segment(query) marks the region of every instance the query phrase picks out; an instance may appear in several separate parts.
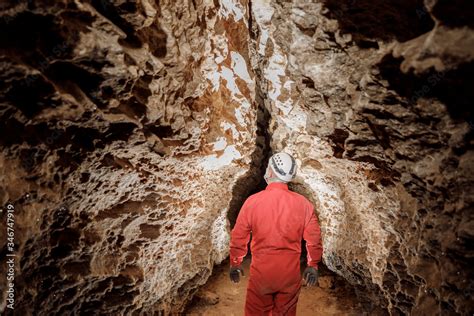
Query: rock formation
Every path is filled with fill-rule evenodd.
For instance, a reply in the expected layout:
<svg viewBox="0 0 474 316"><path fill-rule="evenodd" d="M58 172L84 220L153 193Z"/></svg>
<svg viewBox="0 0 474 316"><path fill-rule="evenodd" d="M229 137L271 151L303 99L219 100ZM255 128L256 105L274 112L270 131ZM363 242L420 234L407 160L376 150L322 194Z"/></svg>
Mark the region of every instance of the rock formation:
<svg viewBox="0 0 474 316"><path fill-rule="evenodd" d="M16 283L16 312L24 315L36 312L46 315L70 313L128 314L137 311L147 315L161 311L167 313L181 310L196 288L207 280L214 264L227 256L228 235L226 217L236 182L254 169L254 161L262 152L255 142L257 112L254 100L255 84L248 70L247 20L249 14L240 6L168 1L157 6L154 2L60 1L38 2L4 5L1 30L2 97L2 205L11 202L16 208L16 251L18 255Z"/></svg>
<svg viewBox="0 0 474 316"><path fill-rule="evenodd" d="M272 115L269 132L272 150L284 150L295 155L300 163L300 176L293 188L313 198L322 226L325 250L324 259L326 265L360 288L361 295L370 297L371 308L381 306L394 315L402 314L445 315L457 313L467 314L474 309L471 298L473 293L472 248L474 229L472 219L474 165L472 111L469 104L473 98L472 64L474 55L474 32L469 26L468 17L474 9L468 2L460 1L457 8L443 1L369 1L338 1L326 0L313 3L252 1L252 11L255 22L250 34L255 41L254 65L265 105Z"/></svg>
<svg viewBox="0 0 474 316"><path fill-rule="evenodd" d="M15 314L179 314L218 263L228 255L228 232L243 199L257 186L266 156L273 151L284 150L296 156L300 172L292 187L312 200L322 225L325 264L356 287L368 310L393 314L471 314L473 291L473 146L474 120L470 103L474 95L472 74L474 53L473 6L469 1L374 1L362 0L276 1L264 0L180 1L66 0L7 2L0 5L1 120L0 203L15 206ZM2 242L0 275L6 275L6 213L3 207L0 237ZM2 297L0 310L9 312ZM5 279L0 282L4 298Z"/></svg>

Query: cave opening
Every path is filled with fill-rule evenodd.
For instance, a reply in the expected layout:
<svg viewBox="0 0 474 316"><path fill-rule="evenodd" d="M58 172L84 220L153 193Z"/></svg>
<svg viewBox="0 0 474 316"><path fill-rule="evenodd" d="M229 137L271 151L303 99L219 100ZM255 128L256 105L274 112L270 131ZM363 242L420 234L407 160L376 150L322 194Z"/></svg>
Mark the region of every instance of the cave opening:
<svg viewBox="0 0 474 316"><path fill-rule="evenodd" d="M271 119L271 114L265 106L261 90L257 81L256 105L257 109L256 121L257 125L255 144L255 149L251 156L251 160L249 171L242 177L238 180L234 188L227 215L230 224L230 228L234 227L240 208L245 200L251 195L265 189L266 183L263 177L266 169L268 160L272 154L272 150L270 145L271 141L271 135L269 132L269 126Z"/></svg>

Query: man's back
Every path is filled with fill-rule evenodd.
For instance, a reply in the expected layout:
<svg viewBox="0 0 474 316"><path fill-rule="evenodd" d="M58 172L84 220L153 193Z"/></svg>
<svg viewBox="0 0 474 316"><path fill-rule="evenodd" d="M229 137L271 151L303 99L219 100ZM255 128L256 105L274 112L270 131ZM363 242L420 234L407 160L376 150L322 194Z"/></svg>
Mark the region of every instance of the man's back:
<svg viewBox="0 0 474 316"><path fill-rule="evenodd" d="M305 197L289 190L287 184L275 182L268 185L266 189L248 198L243 205L232 233L230 248L231 264L239 265L247 252L247 245L251 231L252 237L251 250L253 254L268 254L301 253L301 239L307 240L308 256L308 265L316 267L321 257L322 249L320 238L320 229L313 211L313 206Z"/></svg>
<svg viewBox="0 0 474 316"><path fill-rule="evenodd" d="M286 185L281 183L277 183L264 190L248 198L248 218L252 235L251 249L253 254L266 253L301 252L301 242L305 225L309 219L309 215L313 212L310 202L304 197L287 189Z"/></svg>

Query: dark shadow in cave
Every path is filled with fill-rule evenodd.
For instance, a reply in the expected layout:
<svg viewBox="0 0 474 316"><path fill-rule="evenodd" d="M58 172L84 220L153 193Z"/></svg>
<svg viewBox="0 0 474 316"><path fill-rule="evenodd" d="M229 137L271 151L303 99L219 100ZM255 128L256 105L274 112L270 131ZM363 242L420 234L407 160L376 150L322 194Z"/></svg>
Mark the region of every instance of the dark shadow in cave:
<svg viewBox="0 0 474 316"><path fill-rule="evenodd" d="M142 47L142 42L137 36L133 26L130 22L121 17L121 14L134 13L137 11L136 4L129 2L124 3L121 5L116 7L111 1L103 0L92 0L91 4L96 10L110 21L117 26L126 34L126 38L119 40L119 44L133 48L138 48Z"/></svg>
<svg viewBox="0 0 474 316"><path fill-rule="evenodd" d="M474 29L474 1L466 0L437 0L432 10L432 12L435 17L440 20L442 24L452 27L462 27L467 26Z"/></svg>
<svg viewBox="0 0 474 316"><path fill-rule="evenodd" d="M21 111L24 116L29 119L34 117L43 110L47 108L55 108L60 105L60 101L54 98L55 90L52 84L47 79L40 75L28 75L20 80L14 80L10 87L5 89L6 93L4 95L5 100Z"/></svg>
<svg viewBox="0 0 474 316"><path fill-rule="evenodd" d="M10 57L18 62L19 61L38 69L43 69L45 65L45 60L51 60L71 57L73 49L79 38L79 33L77 29L73 30L70 25L66 23L59 25L56 16L34 14L30 12L23 12L18 14L10 20L4 19L0 19L0 53ZM89 25L94 19L90 17L84 17L82 23ZM64 29L64 33L56 31Z"/></svg>
<svg viewBox="0 0 474 316"><path fill-rule="evenodd" d="M352 34L354 41L360 46L364 47L369 46L370 42L376 40L388 41L394 39L403 42L409 40L427 32L433 28L434 23L424 5L423 0L388 0L382 1L360 0L322 0L328 10L327 16L332 19L337 19L342 33L347 33Z"/></svg>
<svg viewBox="0 0 474 316"><path fill-rule="evenodd" d="M59 105L59 101L53 98L55 91L51 83L41 74L49 64L50 60L58 58L67 58L71 56L72 48L69 41L77 41L77 32L71 32L70 39L66 40L57 30L61 29L52 15L36 15L28 12L18 14L10 19L0 19L0 48L1 62L9 64L25 64L35 69L39 73L28 73L12 70L1 75L0 91L2 91L5 99L22 112L27 118L31 118L44 109L50 107L55 107Z"/></svg>
<svg viewBox="0 0 474 316"><path fill-rule="evenodd" d="M400 65L404 58L396 58L388 53L377 66L380 70L380 76L388 81L391 88L395 90L398 94L406 98L413 105L419 98L433 98L437 99L446 105L447 111L454 120L474 122L474 114L471 103L474 98L474 79L472 75L474 72L474 62L467 63L460 65L456 69L445 72L438 72L431 68L426 72L420 75L415 75L412 69L409 73L403 73L400 69Z"/></svg>
<svg viewBox="0 0 474 316"><path fill-rule="evenodd" d="M53 63L46 68L44 72L46 76L58 86L59 86L65 91L74 96L77 101L83 99L81 95L83 92L97 104L102 107L105 106L105 102L99 97L99 87L104 79L100 73L105 65L104 63L90 60L92 61L84 61L81 65L63 61L58 61ZM79 87L82 92L78 91L75 85L79 86Z"/></svg>
<svg viewBox="0 0 474 316"><path fill-rule="evenodd" d="M119 44L127 47L136 48L142 47L144 42L148 43L149 48L153 55L159 58L165 57L167 53L166 44L167 40L167 36L160 26L157 22L145 28L141 29L137 32L135 26L122 16L134 14L136 15L145 14L139 11L143 10L139 4L130 1L117 4L107 0L92 0L91 4L97 11L110 21L121 29L127 36L118 40Z"/></svg>
<svg viewBox="0 0 474 316"><path fill-rule="evenodd" d="M80 38L80 32L87 29L96 18L89 14L72 11L75 7L71 6L71 11L65 10L56 15L50 14L35 14L31 12L22 12L9 19L0 19L0 53L3 57L1 62L28 66L29 72L18 72L13 75L11 73L6 75L14 78L14 80L8 79L9 84L0 84L0 88L9 102L16 107L28 118L32 118L44 109L50 107L57 107L60 102L55 94L56 88L53 84L80 100L82 97L76 86L80 87L88 96L97 101L97 90L100 83L103 79L99 74L105 64L101 59L82 60L72 63L72 53Z"/></svg>

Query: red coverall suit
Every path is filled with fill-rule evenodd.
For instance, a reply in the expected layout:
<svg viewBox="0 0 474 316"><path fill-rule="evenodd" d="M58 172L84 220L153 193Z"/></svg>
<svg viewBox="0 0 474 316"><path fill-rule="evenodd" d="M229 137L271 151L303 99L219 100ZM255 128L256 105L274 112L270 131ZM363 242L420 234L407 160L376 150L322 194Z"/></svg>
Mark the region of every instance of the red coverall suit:
<svg viewBox="0 0 474 316"><path fill-rule="evenodd" d="M287 184L275 182L268 185L266 189L249 197L245 202L241 209L231 234L230 251L231 266L240 266L247 252L247 246L252 232L251 250L252 256L249 281L246 298L245 315L296 315L296 307L301 284L300 264L301 242L302 238L306 240L308 265L317 268L317 264L321 260L322 250L320 235L320 228L311 203L303 196L289 190Z"/></svg>

